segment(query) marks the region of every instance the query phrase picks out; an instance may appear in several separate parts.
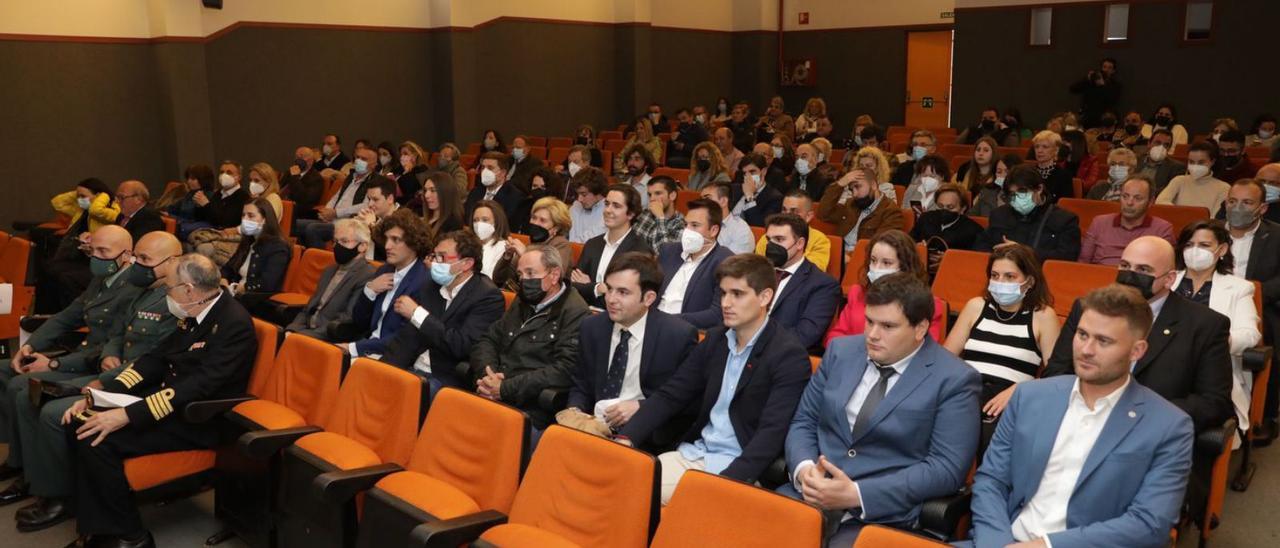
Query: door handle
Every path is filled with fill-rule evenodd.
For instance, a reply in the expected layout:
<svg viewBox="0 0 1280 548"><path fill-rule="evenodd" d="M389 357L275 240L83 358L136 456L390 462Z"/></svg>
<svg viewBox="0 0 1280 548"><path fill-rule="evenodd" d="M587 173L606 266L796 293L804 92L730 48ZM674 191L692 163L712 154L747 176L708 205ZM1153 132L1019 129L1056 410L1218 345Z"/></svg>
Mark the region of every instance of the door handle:
<svg viewBox="0 0 1280 548"><path fill-rule="evenodd" d="M912 101L912 95L910 90L907 90L906 93L905 102L907 103L911 103Z"/></svg>

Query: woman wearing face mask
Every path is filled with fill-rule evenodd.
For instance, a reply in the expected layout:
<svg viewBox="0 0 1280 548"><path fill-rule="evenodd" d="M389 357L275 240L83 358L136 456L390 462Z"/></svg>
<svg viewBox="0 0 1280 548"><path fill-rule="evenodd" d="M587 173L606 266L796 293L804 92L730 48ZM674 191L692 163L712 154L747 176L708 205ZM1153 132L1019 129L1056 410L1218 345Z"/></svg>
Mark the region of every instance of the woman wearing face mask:
<svg viewBox="0 0 1280 548"><path fill-rule="evenodd" d="M602 153L597 145L596 132L593 126L586 124L580 124L575 131L575 135L574 144L586 147L590 153L589 164L594 167L603 168L603 158ZM560 167L565 170L569 169L567 157Z"/></svg>
<svg viewBox="0 0 1280 548"><path fill-rule="evenodd" d="M533 171L529 179L530 191L522 200L516 210L515 214L512 218L518 222L512 224L512 231L523 233L528 233L528 220L531 216L534 205L544 197L557 197L565 195L565 183L562 177L554 172L549 166L543 165Z"/></svg>
<svg viewBox="0 0 1280 548"><path fill-rule="evenodd" d="M1141 130L1142 137L1149 141L1155 129L1167 129L1173 134L1173 146L1189 143L1188 133L1185 127L1178 122L1175 107L1171 104L1161 104L1143 126Z"/></svg>
<svg viewBox="0 0 1280 548"><path fill-rule="evenodd" d="M688 182L688 189L693 190L699 190L710 184L723 182L727 183L731 181L725 170L723 158L718 148L710 142L699 143L694 149L691 175Z"/></svg>
<svg viewBox="0 0 1280 548"><path fill-rule="evenodd" d="M1254 122L1250 134L1246 136L1245 147L1264 147L1275 148L1278 140L1276 135L1277 125L1276 117L1270 114L1262 114L1257 117Z"/></svg>
<svg viewBox="0 0 1280 548"><path fill-rule="evenodd" d="M983 186L975 193L971 192L974 197L973 204L968 213L973 216L989 217L996 209L1005 204L1005 199L1003 187L1011 168L1024 162L1019 155L1010 153L999 158L995 163L993 173L993 178L991 182Z"/></svg>
<svg viewBox="0 0 1280 548"><path fill-rule="evenodd" d="M1120 148L1110 150L1107 156L1106 168L1107 178L1104 182L1095 180L1099 177L1096 173L1090 176L1097 182L1085 181L1085 185L1088 190L1085 198L1093 200L1101 200L1119 202L1123 184L1131 174L1137 174L1137 157L1131 150ZM1099 171L1103 168L1099 166L1094 171Z"/></svg>
<svg viewBox="0 0 1280 548"><path fill-rule="evenodd" d="M480 153L495 151L504 153L508 153L507 147L499 132L490 128L483 133L481 141Z"/></svg>
<svg viewBox="0 0 1280 548"><path fill-rule="evenodd" d="M104 182L95 178L89 178L78 183L74 190L55 195L50 202L52 207L56 212L70 217L69 229L64 237L74 241L82 232L92 232L102 226L114 223L120 211L119 205L114 202L111 191Z"/></svg>
<svg viewBox="0 0 1280 548"><path fill-rule="evenodd" d="M766 180L771 182L775 180L789 180L795 169L795 153L791 136L779 133L771 137L769 141L770 147L770 156L771 160L765 176Z"/></svg>
<svg viewBox="0 0 1280 548"><path fill-rule="evenodd" d="M278 220L269 202L263 199L256 199L242 206L243 215L238 230L242 237L236 250L222 267L222 275L225 284L240 301L252 312L259 313L255 309L272 295L281 290L286 272L291 259L290 245L281 236Z"/></svg>
<svg viewBox="0 0 1280 548"><path fill-rule="evenodd" d="M1231 399L1242 429L1247 429L1253 377L1242 370L1242 355L1245 350L1254 347L1261 340L1257 312L1254 302L1254 283L1232 274L1235 261L1231 251L1231 235L1220 221L1202 220L1188 225L1181 231L1176 248L1180 251L1175 257L1178 271L1172 286L1180 296L1204 305L1225 316L1230 320L1229 344L1232 362L1233 378Z"/></svg>
<svg viewBox="0 0 1280 548"><path fill-rule="evenodd" d="M730 118L732 106L726 97L720 96L717 101L716 106L711 119L714 126L719 127L727 123Z"/></svg>
<svg viewBox="0 0 1280 548"><path fill-rule="evenodd" d="M384 141L379 144L377 148L378 158L378 165L377 172L382 175L389 178L396 179L403 172L403 168L396 158L399 149L392 143L388 141Z"/></svg>
<svg viewBox="0 0 1280 548"><path fill-rule="evenodd" d="M1034 166L1023 164L1011 168L1003 186L1006 203L993 211L989 218L988 227L975 245L976 251L988 251L1021 243L1032 248L1040 261L1051 259L1074 261L1079 257L1081 235L1078 217L1073 213L1057 207L1048 201L1045 185Z"/></svg>
<svg viewBox="0 0 1280 548"><path fill-rule="evenodd" d="M985 296L971 298L964 306L948 336L944 347L968 363L982 374L983 388L981 399L983 413L988 417L998 417L1007 405L1017 383L1035 378L1051 353L1060 331L1060 325L1052 305L1052 297L1033 251L1026 246L1014 245L992 252L987 265L988 287Z"/></svg>
<svg viewBox="0 0 1280 548"><path fill-rule="evenodd" d="M965 214L969 208L968 196L958 184L947 183L941 186L936 193L935 201L937 208L920 215L911 229L911 236L916 241L925 243L928 250L928 271L931 275L935 273L945 250L950 249L972 250L983 229L979 224Z"/></svg>
<svg viewBox="0 0 1280 548"><path fill-rule="evenodd" d="M279 185L276 171L269 164L261 162L252 166L248 171L249 183L248 189L251 199L263 198L269 202L278 219L283 218L283 206L279 191Z"/></svg>
<svg viewBox="0 0 1280 548"><path fill-rule="evenodd" d="M907 234L899 230L885 230L871 238L867 247L867 254L856 284L850 287L846 304L837 319L824 338L824 346L837 337L862 334L865 330L865 297L867 288L878 279L891 273L904 272L926 283L927 275L922 259L918 255L915 244ZM935 340L939 340L946 307L944 302L934 297L934 313L929 325L929 333Z"/></svg>
<svg viewBox="0 0 1280 548"><path fill-rule="evenodd" d="M547 245L558 251L565 265L572 264L572 246L566 236L570 230L572 221L567 206L557 198L547 196L534 203L527 231L530 243ZM506 249L494 268L492 279L498 287L519 294L520 278L516 268L519 258L526 248L526 244L520 239L509 237L506 241Z"/></svg>
<svg viewBox="0 0 1280 548"><path fill-rule="evenodd" d="M471 229L481 241L483 254L480 272L493 279L495 268L507 250L510 231L507 217L500 204L491 200L478 201L472 213Z"/></svg>
<svg viewBox="0 0 1280 548"><path fill-rule="evenodd" d="M407 205L421 192L430 171L428 164L429 156L422 147L412 141L405 141L398 147L398 154L393 161L400 167L400 174L393 177L397 184L398 189L396 202L402 206Z"/></svg>
<svg viewBox="0 0 1280 548"><path fill-rule="evenodd" d="M61 237L56 234L57 229L37 226L31 230L31 239L37 247L37 265L45 275L38 277L41 282L38 293L51 296L40 307L40 312L52 314L59 311L87 287L90 277L87 270L88 260L86 254L89 235L100 227L114 223L120 211L119 205L113 202L111 190L100 179L90 178L79 182L74 190L59 194L52 198L51 205L55 211L72 219ZM65 287L57 280L66 278L65 273L72 271L76 274L70 277L73 287Z"/></svg>
<svg viewBox="0 0 1280 548"><path fill-rule="evenodd" d="M915 162L914 169L914 175L904 194L902 209L907 210L913 210L918 214L938 208L935 202L936 193L943 181L949 180L951 175L948 162L937 155L928 155Z"/></svg>

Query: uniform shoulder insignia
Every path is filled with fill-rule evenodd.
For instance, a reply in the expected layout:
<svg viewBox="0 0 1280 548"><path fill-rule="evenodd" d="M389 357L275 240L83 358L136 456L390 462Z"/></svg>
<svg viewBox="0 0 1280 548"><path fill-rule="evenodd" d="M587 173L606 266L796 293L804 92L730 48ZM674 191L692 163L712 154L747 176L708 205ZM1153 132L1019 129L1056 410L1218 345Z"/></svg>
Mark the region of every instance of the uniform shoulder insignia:
<svg viewBox="0 0 1280 548"><path fill-rule="evenodd" d="M175 394L173 388L165 388L145 398L146 403L154 419L158 421L174 411L171 402Z"/></svg>
<svg viewBox="0 0 1280 548"><path fill-rule="evenodd" d="M123 384L126 388L131 389L143 380L143 378L133 367L132 363L117 375L116 380Z"/></svg>

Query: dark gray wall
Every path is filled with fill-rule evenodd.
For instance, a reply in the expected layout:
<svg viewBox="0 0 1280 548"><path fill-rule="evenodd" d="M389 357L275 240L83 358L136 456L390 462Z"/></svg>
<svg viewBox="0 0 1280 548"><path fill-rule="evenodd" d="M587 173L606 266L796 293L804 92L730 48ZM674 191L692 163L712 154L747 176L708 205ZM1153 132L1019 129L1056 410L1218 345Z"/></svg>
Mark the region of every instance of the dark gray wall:
<svg viewBox="0 0 1280 548"><path fill-rule="evenodd" d="M870 114L880 126L902 124L904 113L907 29L888 29L858 29L795 32L784 35L784 54L787 59L814 58L817 71L817 85L810 88L783 87L781 94L786 103L788 111L794 114L801 112L810 97L823 97L837 136L844 138L850 134L854 119L861 114ZM769 65L776 67L776 60Z"/></svg>
<svg viewBox="0 0 1280 548"><path fill-rule="evenodd" d="M1259 22L1280 20L1280 2L1269 0L1236 0L1214 2L1216 22L1211 43L1185 44L1181 42L1184 2L1131 2L1129 44L1116 47L1101 46L1104 4L1054 6L1053 47L1027 48L1028 8L958 10L956 17L953 119L957 125L976 118L983 105L1019 106L1027 122L1039 128L1053 112L1079 109L1079 99L1068 93L1067 87L1105 57L1117 58L1123 90L1120 109L1135 109L1147 117L1160 102L1172 102L1191 133L1206 133L1214 117L1233 117L1243 126L1249 126L1257 113L1277 111L1276 90L1280 88L1280 72L1270 68L1275 35Z"/></svg>

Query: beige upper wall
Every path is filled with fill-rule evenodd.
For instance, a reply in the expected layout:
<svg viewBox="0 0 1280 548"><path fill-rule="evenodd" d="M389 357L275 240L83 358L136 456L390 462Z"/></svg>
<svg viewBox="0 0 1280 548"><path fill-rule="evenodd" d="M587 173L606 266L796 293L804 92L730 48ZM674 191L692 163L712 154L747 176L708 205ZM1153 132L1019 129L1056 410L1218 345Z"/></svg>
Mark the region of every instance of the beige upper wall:
<svg viewBox="0 0 1280 548"><path fill-rule="evenodd" d="M940 17L942 13L954 10L957 0L787 0L784 4L784 31L848 28L950 24L953 19ZM809 25L800 25L798 21L800 12L809 12ZM769 1L776 13L776 4Z"/></svg>
<svg viewBox="0 0 1280 548"><path fill-rule="evenodd" d="M1057 3L1105 2L1116 0L1071 0L1049 1L1025 0L954 0L955 7L959 9L992 7L1013 6L1050 5Z"/></svg>

